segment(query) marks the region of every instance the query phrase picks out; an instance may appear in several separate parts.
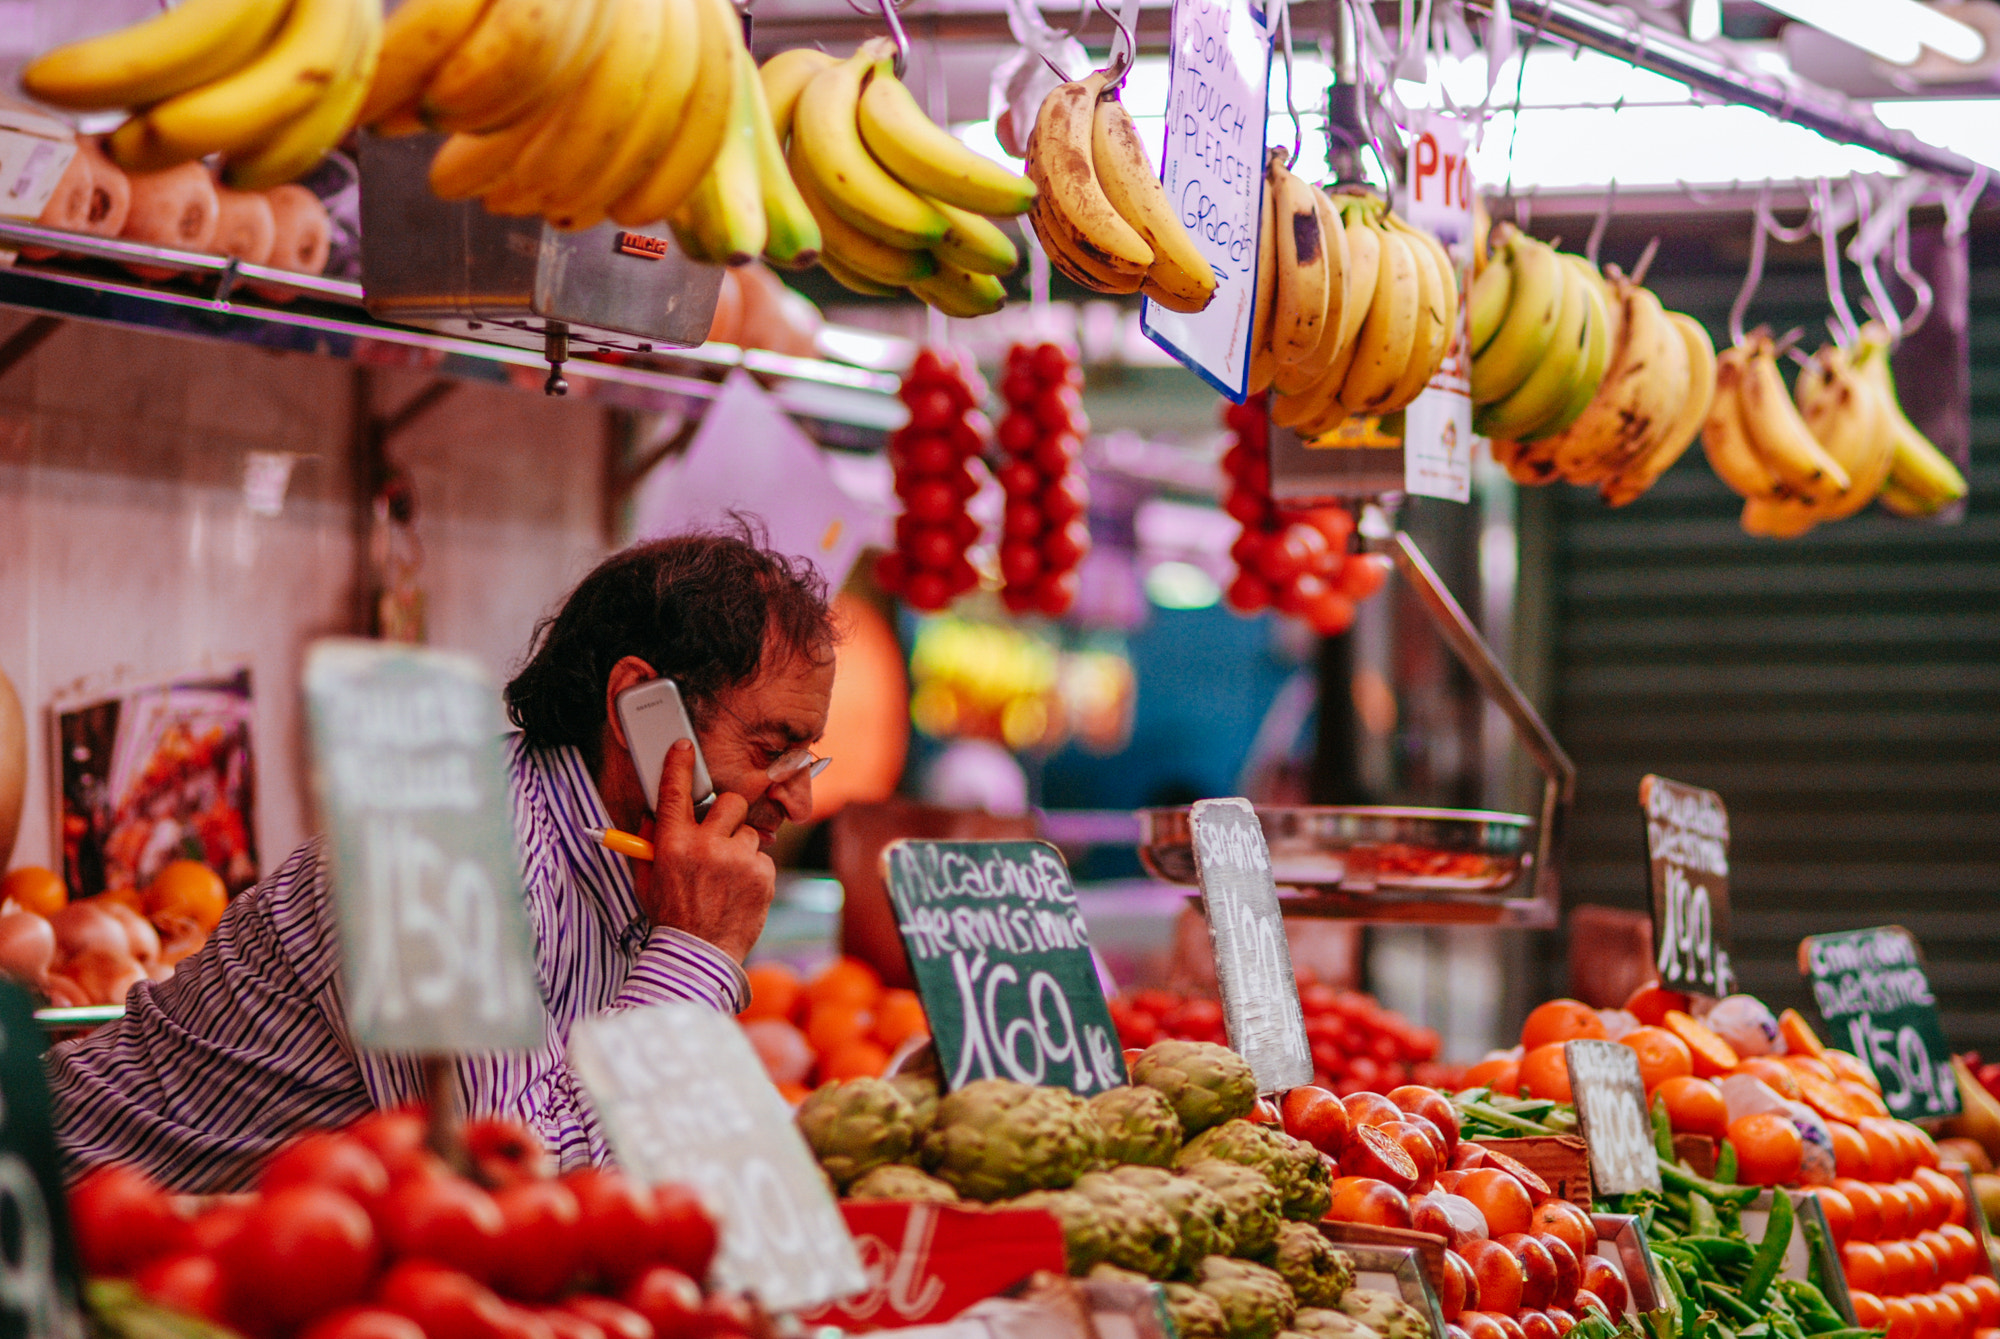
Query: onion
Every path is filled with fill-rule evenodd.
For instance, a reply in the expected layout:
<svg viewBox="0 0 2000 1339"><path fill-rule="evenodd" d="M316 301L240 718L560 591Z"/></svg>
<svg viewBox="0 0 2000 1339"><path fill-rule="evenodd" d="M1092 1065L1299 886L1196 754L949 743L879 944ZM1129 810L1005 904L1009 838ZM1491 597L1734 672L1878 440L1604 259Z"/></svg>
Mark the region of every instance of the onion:
<svg viewBox="0 0 2000 1339"><path fill-rule="evenodd" d="M150 967L161 958L162 947L160 936L152 924L129 906L121 902L111 902L105 909L124 929L130 955L144 967Z"/></svg>
<svg viewBox="0 0 2000 1339"><path fill-rule="evenodd" d="M86 953L108 953L127 958L132 957L130 940L124 927L105 907L99 899L89 899L70 904L49 919L55 934L58 962L64 964Z"/></svg>
<svg viewBox="0 0 2000 1339"><path fill-rule="evenodd" d="M67 975L51 972L46 975L43 988L52 1006L62 1008L82 1007L90 1003L89 997L80 984Z"/></svg>
<svg viewBox="0 0 2000 1339"><path fill-rule="evenodd" d="M145 971L131 955L121 947L116 951L94 949L78 955L68 964L72 975L92 1004L123 1004L130 987L146 979Z"/></svg>
<svg viewBox="0 0 2000 1339"><path fill-rule="evenodd" d="M54 959L57 945L54 930L47 920L30 912L16 910L0 915L0 973L35 988L41 988Z"/></svg>

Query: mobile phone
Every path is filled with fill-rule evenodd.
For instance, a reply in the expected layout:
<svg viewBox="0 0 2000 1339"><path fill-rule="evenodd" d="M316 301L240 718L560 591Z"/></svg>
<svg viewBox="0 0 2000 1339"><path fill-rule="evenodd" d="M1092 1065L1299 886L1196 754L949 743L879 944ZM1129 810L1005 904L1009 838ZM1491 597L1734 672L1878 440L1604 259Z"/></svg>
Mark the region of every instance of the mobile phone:
<svg viewBox="0 0 2000 1339"><path fill-rule="evenodd" d="M616 696L615 705L635 770L644 789L649 809L657 810L659 782L667 752L676 741L687 738L694 746L693 799L696 815L703 813L715 797L711 779L688 713L676 683L665 677L628 687Z"/></svg>

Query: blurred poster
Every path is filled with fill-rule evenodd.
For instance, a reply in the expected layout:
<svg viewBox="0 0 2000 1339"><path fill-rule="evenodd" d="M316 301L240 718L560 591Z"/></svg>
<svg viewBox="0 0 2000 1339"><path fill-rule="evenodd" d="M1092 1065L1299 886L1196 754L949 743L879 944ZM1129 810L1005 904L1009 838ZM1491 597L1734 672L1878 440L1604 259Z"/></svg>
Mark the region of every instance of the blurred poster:
<svg viewBox="0 0 2000 1339"><path fill-rule="evenodd" d="M58 759L58 809L65 878L73 898L124 888L143 889L168 862L182 858L200 861L220 874L232 895L256 882L258 868L254 834L254 759L251 741L252 689L248 666L183 677L57 708L52 715Z"/></svg>

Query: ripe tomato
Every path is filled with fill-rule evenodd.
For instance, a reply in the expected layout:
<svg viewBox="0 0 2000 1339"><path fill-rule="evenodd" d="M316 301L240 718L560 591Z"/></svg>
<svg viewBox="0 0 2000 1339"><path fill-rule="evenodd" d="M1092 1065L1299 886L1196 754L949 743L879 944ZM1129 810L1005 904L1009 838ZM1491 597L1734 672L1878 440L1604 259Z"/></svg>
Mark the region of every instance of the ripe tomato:
<svg viewBox="0 0 2000 1339"><path fill-rule="evenodd" d="M134 1282L142 1294L170 1309L220 1322L226 1322L227 1311L222 1273L214 1256L199 1251L158 1258L141 1268L134 1276Z"/></svg>
<svg viewBox="0 0 2000 1339"><path fill-rule="evenodd" d="M153 1259L184 1250L189 1238L188 1224L166 1193L136 1169L114 1164L90 1173L70 1190L69 1206L73 1232L84 1268L91 1274L126 1275Z"/></svg>
<svg viewBox="0 0 2000 1339"><path fill-rule="evenodd" d="M376 1306L356 1305L338 1309L320 1318L302 1333L299 1339L425 1339L425 1332L415 1321L403 1314Z"/></svg>
<svg viewBox="0 0 2000 1339"><path fill-rule="evenodd" d="M580 1293L563 1300L561 1307L598 1326L607 1339L655 1339L652 1323L638 1312L610 1298L587 1293Z"/></svg>
<svg viewBox="0 0 2000 1339"><path fill-rule="evenodd" d="M1544 1244L1535 1237L1522 1232L1516 1232L1498 1237L1499 1244L1512 1252L1522 1266L1523 1278L1521 1306L1534 1310L1569 1299L1574 1293L1574 1285L1567 1295L1557 1299L1556 1293L1560 1279L1560 1272L1556 1262Z"/></svg>
<svg viewBox="0 0 2000 1339"><path fill-rule="evenodd" d="M691 1188L677 1183L667 1183L654 1188L654 1199L661 1227L655 1259L699 1281L706 1278L719 1243L718 1229L714 1219Z"/></svg>
<svg viewBox="0 0 2000 1339"><path fill-rule="evenodd" d="M1404 1112L1425 1118L1440 1132L1446 1142L1445 1157L1447 1163L1457 1147L1460 1135L1460 1122L1455 1109L1447 1098L1434 1089L1416 1085L1405 1085L1388 1092L1387 1098Z"/></svg>
<svg viewBox="0 0 2000 1339"><path fill-rule="evenodd" d="M327 1187L306 1185L263 1196L227 1246L223 1261L230 1314L257 1331L288 1329L329 1310L362 1299L374 1274L379 1254L374 1226L366 1211L349 1196Z"/></svg>
<svg viewBox="0 0 2000 1339"><path fill-rule="evenodd" d="M427 1146L427 1125L423 1112L415 1107L374 1112L349 1126L344 1133L368 1146L382 1162L393 1184L408 1173L430 1169L436 1159Z"/></svg>
<svg viewBox="0 0 2000 1339"><path fill-rule="evenodd" d="M560 1180L574 1192L581 1212L579 1232L583 1247L585 1268L594 1269L609 1287L621 1287L655 1260L655 1246L662 1233L659 1207L653 1195L618 1172L590 1166L567 1174Z"/></svg>
<svg viewBox="0 0 2000 1339"><path fill-rule="evenodd" d="M414 1177L400 1184L381 1203L380 1217L387 1244L397 1257L421 1256L484 1280L491 1278L505 1221L491 1194L457 1176Z"/></svg>
<svg viewBox="0 0 2000 1339"><path fill-rule="evenodd" d="M1481 1309L1489 1312L1510 1315L1520 1308L1527 1274L1519 1258L1495 1240L1474 1240L1461 1244L1460 1253L1472 1268L1477 1281Z"/></svg>
<svg viewBox="0 0 2000 1339"><path fill-rule="evenodd" d="M552 1173L551 1161L539 1138L520 1121L499 1117L482 1117L465 1121L463 1134L466 1150L483 1184L499 1187L523 1181L546 1178Z"/></svg>
<svg viewBox="0 0 2000 1339"><path fill-rule="evenodd" d="M507 1328L507 1304L483 1284L463 1272L423 1259L401 1260L385 1274L375 1290L374 1300L382 1307L415 1321L428 1339L495 1339Z"/></svg>
<svg viewBox="0 0 2000 1339"><path fill-rule="evenodd" d="M1283 1127L1287 1133L1305 1141L1321 1152L1339 1158L1349 1137L1351 1122L1344 1104L1326 1089L1310 1085L1293 1089L1286 1093L1281 1108Z"/></svg>
<svg viewBox="0 0 2000 1339"><path fill-rule="evenodd" d="M234 1237L250 1214L252 1206L248 1201L219 1201L201 1213L189 1224L189 1246L191 1250L219 1256L228 1241Z"/></svg>
<svg viewBox="0 0 2000 1339"><path fill-rule="evenodd" d="M609 1339L601 1326L574 1311L558 1306L536 1307L533 1312L547 1324L557 1339Z"/></svg>
<svg viewBox="0 0 2000 1339"><path fill-rule="evenodd" d="M326 1132L304 1134L284 1147L267 1163L258 1181L258 1189L266 1195L298 1185L321 1185L341 1191L365 1206L388 1191L390 1177L380 1157L364 1142L352 1136Z"/></svg>
<svg viewBox="0 0 2000 1339"><path fill-rule="evenodd" d="M578 1232L582 1213L575 1193L559 1180L521 1181L498 1190L494 1197L503 1218L502 1235L496 1249L493 1280L508 1295L536 1302L558 1296L571 1283L581 1266L585 1246Z"/></svg>
<svg viewBox="0 0 2000 1339"><path fill-rule="evenodd" d="M1586 1302L1588 1298L1595 1298L1614 1318L1624 1314L1628 1302L1629 1292L1625 1278L1619 1267L1601 1256L1594 1256L1582 1261L1582 1284L1578 1291L1575 1310L1580 1314L1588 1309Z"/></svg>
<svg viewBox="0 0 2000 1339"><path fill-rule="evenodd" d="M647 1269L630 1283L619 1300L650 1321L656 1339L699 1339L703 1334L703 1302L699 1286L685 1274L663 1265Z"/></svg>

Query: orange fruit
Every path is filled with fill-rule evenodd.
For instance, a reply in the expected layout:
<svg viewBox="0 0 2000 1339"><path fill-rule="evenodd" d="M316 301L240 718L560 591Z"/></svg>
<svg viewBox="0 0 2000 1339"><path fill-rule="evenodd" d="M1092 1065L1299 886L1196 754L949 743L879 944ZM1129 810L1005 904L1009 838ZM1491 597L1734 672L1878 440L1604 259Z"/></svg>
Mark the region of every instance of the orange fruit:
<svg viewBox="0 0 2000 1339"><path fill-rule="evenodd" d="M1712 1078L1731 1073L1741 1061L1733 1047L1711 1029L1682 1010L1668 1010L1663 1025L1683 1041L1690 1050L1694 1073L1696 1077Z"/></svg>
<svg viewBox="0 0 2000 1339"><path fill-rule="evenodd" d="M889 1052L874 1042L863 1038L844 1043L822 1058L820 1069L821 1080L833 1080L863 1077L879 1077L889 1064Z"/></svg>
<svg viewBox="0 0 2000 1339"><path fill-rule="evenodd" d="M1935 1169L1940 1165L1941 1157L1934 1140L1924 1129L1908 1121L1899 1121L1898 1125L1903 1137L1911 1149L1917 1166Z"/></svg>
<svg viewBox="0 0 2000 1339"><path fill-rule="evenodd" d="M1879 1246L1885 1265L1885 1284L1877 1290L1887 1296L1901 1296L1916 1290L1925 1266L1920 1261L1913 1241L1886 1238Z"/></svg>
<svg viewBox="0 0 2000 1339"><path fill-rule="evenodd" d="M1802 1099L1830 1122L1853 1123L1870 1116L1872 1109L1853 1094L1845 1090L1837 1083L1826 1080L1802 1068L1793 1068Z"/></svg>
<svg viewBox="0 0 2000 1339"><path fill-rule="evenodd" d="M1884 1292L1887 1279L1887 1267L1883 1252L1875 1244L1864 1242L1850 1242L1841 1248L1843 1269L1849 1288L1879 1295Z"/></svg>
<svg viewBox="0 0 2000 1339"><path fill-rule="evenodd" d="M804 992L808 1009L816 1009L823 1004L838 1003L860 1009L872 1009L882 990L880 978L873 968L858 959L843 956L825 968L808 982Z"/></svg>
<svg viewBox="0 0 2000 1339"><path fill-rule="evenodd" d="M805 1031L814 1051L824 1059L848 1043L866 1038L872 1027L874 1017L868 1010L836 1002L816 1005L809 1015Z"/></svg>
<svg viewBox="0 0 2000 1339"><path fill-rule="evenodd" d="M1756 1078L1763 1082L1781 1097L1794 1101L1801 1100L1802 1095L1795 1072L1776 1059L1767 1057L1754 1057L1742 1061L1730 1071L1735 1075L1743 1075Z"/></svg>
<svg viewBox="0 0 2000 1339"><path fill-rule="evenodd" d="M1691 1008L1692 998L1685 993L1664 988L1655 980L1642 985L1631 994L1622 1006L1624 1011L1632 1014L1642 1025L1663 1026L1666 1012L1670 1010L1686 1011Z"/></svg>
<svg viewBox="0 0 2000 1339"><path fill-rule="evenodd" d="M1501 1056L1476 1063L1465 1072L1463 1081L1466 1088L1488 1087L1497 1093L1510 1097L1518 1095L1520 1062L1512 1057Z"/></svg>
<svg viewBox="0 0 2000 1339"><path fill-rule="evenodd" d="M1882 1304L1884 1315L1883 1326L1887 1332L1887 1339L1922 1339L1917 1322L1915 1310L1908 1299L1900 1296L1883 1297Z"/></svg>
<svg viewBox="0 0 2000 1339"><path fill-rule="evenodd" d="M1866 1181L1872 1179L1872 1158L1867 1144L1853 1124L1829 1120L1828 1127L1832 1140L1837 1176Z"/></svg>
<svg viewBox="0 0 2000 1339"><path fill-rule="evenodd" d="M1857 1081L1844 1079L1835 1085L1863 1107L1867 1108L1875 1119L1889 1119L1890 1112L1877 1090Z"/></svg>
<svg viewBox="0 0 2000 1339"><path fill-rule="evenodd" d="M1797 1128L1789 1118L1775 1112L1761 1112L1738 1118L1728 1126L1727 1139L1737 1152L1739 1181L1744 1184L1773 1186L1789 1184L1797 1181L1803 1162L1803 1140Z"/></svg>
<svg viewBox="0 0 2000 1339"><path fill-rule="evenodd" d="M1796 1074L1809 1074L1828 1083L1837 1082L1838 1076L1825 1061L1813 1056L1790 1054L1776 1057Z"/></svg>
<svg viewBox="0 0 2000 1339"><path fill-rule="evenodd" d="M1580 1039L1607 1039L1606 1029L1594 1009L1574 999L1561 998L1546 1002L1532 1010L1523 1026L1521 1043L1526 1053L1550 1044Z"/></svg>
<svg viewBox="0 0 2000 1339"><path fill-rule="evenodd" d="M0 899L12 900L20 909L45 917L52 916L66 906L69 899L66 885L60 875L46 867L22 866L8 873L0 882Z"/></svg>
<svg viewBox="0 0 2000 1339"><path fill-rule="evenodd" d="M1912 1199L1902 1182L1876 1186L1881 1202L1880 1241L1896 1242L1911 1235L1917 1228L1916 1220L1919 1207ZM1891 1289L1891 1293L1905 1290Z"/></svg>
<svg viewBox="0 0 2000 1339"><path fill-rule="evenodd" d="M1495 1240L1510 1233L1527 1231L1533 1220L1533 1207L1527 1191L1517 1179L1507 1172L1490 1168L1480 1168L1464 1174L1455 1193L1473 1203L1485 1218L1491 1238Z"/></svg>
<svg viewBox="0 0 2000 1339"><path fill-rule="evenodd" d="M1779 1015L1778 1022L1781 1036L1789 1053L1815 1058L1823 1057L1826 1049L1809 1022L1796 1009L1788 1008Z"/></svg>
<svg viewBox="0 0 2000 1339"><path fill-rule="evenodd" d="M1977 1324L1979 1328L1989 1328L2000 1324L2000 1282L1986 1273L1974 1273L1965 1281L1979 1295L1980 1309Z"/></svg>
<svg viewBox="0 0 2000 1339"><path fill-rule="evenodd" d="M1894 1123L1886 1119L1870 1118L1857 1122L1857 1127L1868 1148L1872 1173L1870 1179L1876 1182L1894 1182L1908 1173L1910 1159L1905 1144L1896 1132Z"/></svg>
<svg viewBox="0 0 2000 1339"><path fill-rule="evenodd" d="M1864 1328L1881 1329L1887 1320L1883 1300L1879 1295L1850 1287L1850 1299L1853 1305L1858 1325Z"/></svg>
<svg viewBox="0 0 2000 1339"><path fill-rule="evenodd" d="M1853 1226L1850 1231L1850 1241L1879 1241L1881 1236L1882 1199L1879 1190L1873 1185L1864 1180L1842 1176L1836 1178L1832 1187L1848 1199L1853 1213Z"/></svg>
<svg viewBox="0 0 2000 1339"><path fill-rule="evenodd" d="M1652 1094L1665 1102L1671 1127L1676 1132L1705 1135L1720 1140L1726 1136L1728 1123L1726 1102L1719 1088L1706 1080L1684 1075L1664 1079Z"/></svg>
<svg viewBox="0 0 2000 1339"><path fill-rule="evenodd" d="M1687 1045L1665 1027L1643 1026L1629 1032L1618 1040L1637 1053L1642 1081L1649 1094L1666 1080L1692 1075L1692 1060Z"/></svg>
<svg viewBox="0 0 2000 1339"><path fill-rule="evenodd" d="M144 896L144 913L152 918L185 917L200 926L204 932L212 930L226 909L228 900L226 887L220 877L206 865L193 860L175 860L167 864L147 887Z"/></svg>
<svg viewBox="0 0 2000 1339"><path fill-rule="evenodd" d="M1573 1099L1563 1042L1549 1042L1527 1051L1520 1062L1520 1081L1533 1098L1569 1102Z"/></svg>
<svg viewBox="0 0 2000 1339"><path fill-rule="evenodd" d="M1843 1245L1849 1240L1854 1226L1855 1216L1851 1203L1843 1194L1832 1186L1824 1185L1812 1188L1810 1192L1819 1202L1836 1246Z"/></svg>
<svg viewBox="0 0 2000 1339"><path fill-rule="evenodd" d="M1837 1079L1858 1082L1879 1096L1881 1091L1880 1084L1872 1069L1851 1053L1827 1047L1820 1057L1834 1072Z"/></svg>
<svg viewBox="0 0 2000 1339"><path fill-rule="evenodd" d="M789 1019L800 996L802 987L794 970L782 962L761 962L747 966L746 971L751 993L751 1002L739 1016L742 1021L754 1021L762 1019Z"/></svg>
<svg viewBox="0 0 2000 1339"><path fill-rule="evenodd" d="M920 999L914 991L899 989L885 990L876 1006L873 1040L892 1051L911 1037L928 1034L928 1020Z"/></svg>

